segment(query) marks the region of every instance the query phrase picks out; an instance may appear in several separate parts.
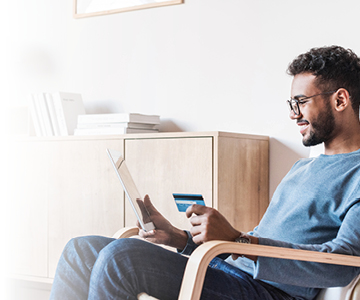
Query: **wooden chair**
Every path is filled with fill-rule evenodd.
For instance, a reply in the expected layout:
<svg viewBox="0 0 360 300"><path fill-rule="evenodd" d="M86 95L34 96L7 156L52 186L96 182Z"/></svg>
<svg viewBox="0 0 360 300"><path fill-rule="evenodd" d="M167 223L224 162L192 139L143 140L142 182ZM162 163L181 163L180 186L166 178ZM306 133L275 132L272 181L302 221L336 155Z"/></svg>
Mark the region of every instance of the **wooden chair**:
<svg viewBox="0 0 360 300"><path fill-rule="evenodd" d="M241 244L233 242L215 241L210 241L196 248L189 258L185 271L178 300L198 300L200 297L207 267L211 260L218 255L224 253L236 253L246 255L254 255L258 256L280 258L322 263L360 267L360 257L353 256L319 252L258 245ZM347 287L337 288L332 288L324 289L318 296L316 300L360 300L360 276L357 276ZM138 235L138 228L132 227L130 228L124 228L118 231L113 237L116 238L126 238ZM149 300L156 299L143 293L138 296L138 300Z"/></svg>

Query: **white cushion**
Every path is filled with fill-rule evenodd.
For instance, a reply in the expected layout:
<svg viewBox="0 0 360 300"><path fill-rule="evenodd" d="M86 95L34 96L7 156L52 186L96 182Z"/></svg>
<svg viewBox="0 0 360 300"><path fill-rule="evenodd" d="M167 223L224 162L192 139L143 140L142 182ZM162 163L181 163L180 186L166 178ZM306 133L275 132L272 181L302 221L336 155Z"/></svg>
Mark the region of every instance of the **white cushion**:
<svg viewBox="0 0 360 300"><path fill-rule="evenodd" d="M146 293L142 293L137 296L138 300L157 300L157 299L153 297L146 294Z"/></svg>
<svg viewBox="0 0 360 300"><path fill-rule="evenodd" d="M357 299L352 299L351 296L353 290L357 284L360 284L360 275L353 279L353 280L350 284L345 287L328 288L321 291L316 300L359 300Z"/></svg>

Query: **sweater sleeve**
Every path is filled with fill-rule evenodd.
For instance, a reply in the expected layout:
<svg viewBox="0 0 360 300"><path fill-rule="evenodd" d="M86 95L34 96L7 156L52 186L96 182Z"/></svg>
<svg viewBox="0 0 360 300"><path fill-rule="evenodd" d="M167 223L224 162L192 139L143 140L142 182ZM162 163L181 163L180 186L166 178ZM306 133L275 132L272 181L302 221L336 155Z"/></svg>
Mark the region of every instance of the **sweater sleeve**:
<svg viewBox="0 0 360 300"><path fill-rule="evenodd" d="M354 267L326 264L289 260L261 257L259 257L255 266L254 278L263 280L274 281L278 283L300 286L323 288L338 286L346 286L355 277L360 273L360 268ZM306 245L283 242L266 238L259 238L259 244L264 245L274 246L323 252L360 256L360 198L358 202L351 207L346 215L335 239L331 241L321 244Z"/></svg>

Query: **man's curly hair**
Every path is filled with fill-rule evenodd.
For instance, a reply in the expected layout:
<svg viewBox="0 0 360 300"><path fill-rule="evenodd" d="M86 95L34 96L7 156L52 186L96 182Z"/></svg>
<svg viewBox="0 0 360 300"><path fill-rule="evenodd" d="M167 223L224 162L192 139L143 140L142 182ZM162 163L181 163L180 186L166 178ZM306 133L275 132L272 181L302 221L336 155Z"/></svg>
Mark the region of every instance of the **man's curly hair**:
<svg viewBox="0 0 360 300"><path fill-rule="evenodd" d="M350 93L353 108L356 113L359 114L360 97L360 59L352 50L337 46L328 46L330 47L313 48L309 51L298 56L289 66L287 72L290 75L294 76L303 73L309 73L317 77L315 83L322 92L335 91L340 88L344 88Z"/></svg>

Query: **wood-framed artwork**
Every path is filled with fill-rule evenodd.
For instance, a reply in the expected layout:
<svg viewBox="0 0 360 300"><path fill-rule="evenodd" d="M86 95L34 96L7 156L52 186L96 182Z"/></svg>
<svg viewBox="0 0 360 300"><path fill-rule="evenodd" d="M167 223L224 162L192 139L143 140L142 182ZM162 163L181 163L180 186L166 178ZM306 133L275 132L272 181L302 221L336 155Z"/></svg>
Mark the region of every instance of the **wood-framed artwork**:
<svg viewBox="0 0 360 300"><path fill-rule="evenodd" d="M184 2L184 0L74 0L73 5L73 14L74 18L80 18L96 16L124 12L141 9L180 4Z"/></svg>

